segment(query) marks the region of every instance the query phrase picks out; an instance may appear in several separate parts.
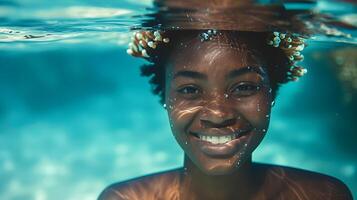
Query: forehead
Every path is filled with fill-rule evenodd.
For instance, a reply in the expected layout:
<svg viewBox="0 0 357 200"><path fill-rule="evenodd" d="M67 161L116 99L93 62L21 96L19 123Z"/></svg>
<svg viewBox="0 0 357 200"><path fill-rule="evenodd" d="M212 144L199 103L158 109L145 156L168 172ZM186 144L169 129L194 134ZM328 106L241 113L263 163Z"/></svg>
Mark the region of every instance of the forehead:
<svg viewBox="0 0 357 200"><path fill-rule="evenodd" d="M263 66L263 60L257 55L257 51L248 45L248 41L242 39L236 38L234 40L224 37L220 37L207 41L200 41L199 38L194 38L190 40L183 41L175 48L170 56L170 66L168 72L176 73L175 72L183 69L188 70L188 69L202 72L203 73L208 73L221 74L229 71L233 69L242 68L249 66Z"/></svg>

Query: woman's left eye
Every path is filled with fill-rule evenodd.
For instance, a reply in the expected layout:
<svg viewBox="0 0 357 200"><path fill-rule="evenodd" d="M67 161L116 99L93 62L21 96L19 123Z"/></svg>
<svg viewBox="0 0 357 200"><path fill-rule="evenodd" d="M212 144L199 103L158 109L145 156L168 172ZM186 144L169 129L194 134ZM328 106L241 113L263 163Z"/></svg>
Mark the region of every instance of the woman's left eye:
<svg viewBox="0 0 357 200"><path fill-rule="evenodd" d="M242 82L240 83L235 85L231 91L232 94L238 97L243 97L252 95L256 93L260 88L261 87L257 84L249 82Z"/></svg>

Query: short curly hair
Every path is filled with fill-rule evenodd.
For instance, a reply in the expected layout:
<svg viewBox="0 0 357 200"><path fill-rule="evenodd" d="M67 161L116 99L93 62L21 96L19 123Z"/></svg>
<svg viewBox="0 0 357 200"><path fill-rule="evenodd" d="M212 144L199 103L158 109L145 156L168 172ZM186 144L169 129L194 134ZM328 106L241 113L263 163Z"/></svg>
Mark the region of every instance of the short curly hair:
<svg viewBox="0 0 357 200"><path fill-rule="evenodd" d="M241 48L244 46L244 49L264 60L267 66L264 66L267 70L270 82L271 92L274 100L277 95L279 86L291 80L289 77L290 68L292 63L286 56L283 50L267 45L266 39L269 33L267 32L250 32L228 31L219 31L226 39L226 41L232 48L236 47ZM175 48L176 48L195 37L199 37L203 30L178 30L174 31L165 32L165 35L171 39L170 43L159 47L155 51L154 55L146 59L151 63L141 66L141 75L149 78L149 82L151 85L152 92L160 97L160 102L163 106L165 99L165 70L170 56ZM242 38L246 41L244 45L242 43Z"/></svg>

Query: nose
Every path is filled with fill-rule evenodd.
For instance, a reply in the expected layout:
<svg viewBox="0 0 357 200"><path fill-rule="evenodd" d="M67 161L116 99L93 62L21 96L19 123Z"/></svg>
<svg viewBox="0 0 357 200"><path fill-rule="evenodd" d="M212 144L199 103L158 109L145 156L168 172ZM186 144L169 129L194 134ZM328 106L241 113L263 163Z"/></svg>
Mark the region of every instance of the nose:
<svg viewBox="0 0 357 200"><path fill-rule="evenodd" d="M212 103L206 106L202 112L202 114L200 118L200 121L203 126L207 128L215 128L226 127L232 125L236 122L237 118L236 113L234 109L228 106L221 103L220 105L217 101L217 103Z"/></svg>

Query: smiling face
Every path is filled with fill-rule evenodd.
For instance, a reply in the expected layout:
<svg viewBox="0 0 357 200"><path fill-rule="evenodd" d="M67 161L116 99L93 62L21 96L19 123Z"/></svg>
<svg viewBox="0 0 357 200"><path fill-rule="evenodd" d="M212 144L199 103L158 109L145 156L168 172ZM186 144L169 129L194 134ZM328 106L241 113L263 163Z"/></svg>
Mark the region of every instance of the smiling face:
<svg viewBox="0 0 357 200"><path fill-rule="evenodd" d="M171 55L166 70L165 78L166 84L165 91L166 95L165 100L172 131L177 141L191 161L206 174L230 174L251 158L252 153L262 140L268 127L272 99L268 76L264 68L264 63L247 51L244 41L238 41L239 48L234 48L222 35L214 40L203 42L196 40L182 43Z"/></svg>

